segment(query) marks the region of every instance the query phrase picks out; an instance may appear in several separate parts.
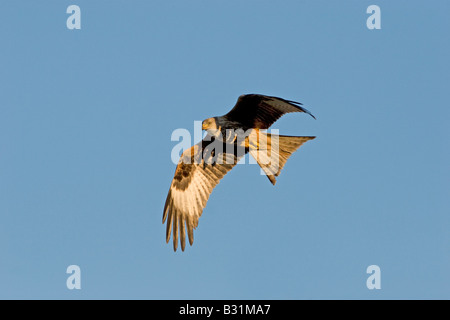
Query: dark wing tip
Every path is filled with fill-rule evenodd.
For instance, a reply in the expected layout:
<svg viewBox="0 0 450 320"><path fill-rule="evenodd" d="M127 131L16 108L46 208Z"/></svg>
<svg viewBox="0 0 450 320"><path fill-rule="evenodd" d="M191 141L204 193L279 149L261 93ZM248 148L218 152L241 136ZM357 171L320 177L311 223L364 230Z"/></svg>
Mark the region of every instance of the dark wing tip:
<svg viewBox="0 0 450 320"><path fill-rule="evenodd" d="M303 107L301 107L303 104L299 102L288 100L285 101L291 104L296 106L297 107L303 112L308 114L316 120L316 118L310 111Z"/></svg>
<svg viewBox="0 0 450 320"><path fill-rule="evenodd" d="M309 111L307 109L301 108L304 109L304 112L310 115L313 119L317 120L315 116Z"/></svg>
<svg viewBox="0 0 450 320"><path fill-rule="evenodd" d="M282 99L282 100L283 100L291 104L293 104L299 106L303 105L302 103L295 101ZM282 98L279 98L277 99L281 99Z"/></svg>
<svg viewBox="0 0 450 320"><path fill-rule="evenodd" d="M302 106L303 104L299 102L291 100L282 99L282 98L275 97L273 98L279 99L288 103L298 108L303 112L308 114L316 120L316 118L310 111L303 107Z"/></svg>
<svg viewBox="0 0 450 320"><path fill-rule="evenodd" d="M298 106L297 106L300 110L301 108L301 111L307 114L308 114L316 120L316 118L310 111L305 108Z"/></svg>

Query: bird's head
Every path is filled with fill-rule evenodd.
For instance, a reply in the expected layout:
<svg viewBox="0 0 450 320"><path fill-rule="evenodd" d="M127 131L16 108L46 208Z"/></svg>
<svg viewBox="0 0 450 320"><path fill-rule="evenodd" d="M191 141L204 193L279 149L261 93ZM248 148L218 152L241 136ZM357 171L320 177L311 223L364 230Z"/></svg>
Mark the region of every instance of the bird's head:
<svg viewBox="0 0 450 320"><path fill-rule="evenodd" d="M217 122L215 118L214 117L206 119L202 123L202 130L213 131L217 130L218 129L217 124Z"/></svg>
<svg viewBox="0 0 450 320"><path fill-rule="evenodd" d="M206 130L210 135L217 137L221 134L221 126L219 125L216 117L212 117L207 119L202 122L202 130Z"/></svg>

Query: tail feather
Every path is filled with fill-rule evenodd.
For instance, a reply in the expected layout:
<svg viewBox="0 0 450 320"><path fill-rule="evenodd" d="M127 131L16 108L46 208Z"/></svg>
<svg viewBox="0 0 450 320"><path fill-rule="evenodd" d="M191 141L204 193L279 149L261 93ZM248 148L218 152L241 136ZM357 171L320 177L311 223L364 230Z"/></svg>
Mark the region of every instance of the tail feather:
<svg viewBox="0 0 450 320"><path fill-rule="evenodd" d="M256 134L258 135L250 136L249 152L257 162L265 174L274 186L276 182L276 178L280 173L290 156L304 143L315 138L314 136L305 136L301 137L295 136L287 136L270 134L259 132Z"/></svg>

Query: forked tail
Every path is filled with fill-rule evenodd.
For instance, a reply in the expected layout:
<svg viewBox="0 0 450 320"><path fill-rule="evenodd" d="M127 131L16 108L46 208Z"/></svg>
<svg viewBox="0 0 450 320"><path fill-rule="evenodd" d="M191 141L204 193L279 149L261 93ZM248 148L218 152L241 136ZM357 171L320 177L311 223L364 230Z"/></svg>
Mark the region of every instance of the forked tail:
<svg viewBox="0 0 450 320"><path fill-rule="evenodd" d="M287 136L264 133L256 130L255 133L250 135L249 144L249 152L257 162L273 185L276 183L276 178L280 173L288 159L301 145L307 141L316 138L313 136L304 136L300 137L296 136Z"/></svg>

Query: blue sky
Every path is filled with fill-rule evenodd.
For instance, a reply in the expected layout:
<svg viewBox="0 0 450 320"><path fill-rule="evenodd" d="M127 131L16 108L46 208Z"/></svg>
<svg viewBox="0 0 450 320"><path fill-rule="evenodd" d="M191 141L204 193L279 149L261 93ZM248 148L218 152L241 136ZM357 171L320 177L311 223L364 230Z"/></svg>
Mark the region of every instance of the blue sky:
<svg viewBox="0 0 450 320"><path fill-rule="evenodd" d="M450 141L448 93L450 80L449 1L393 1L232 1L9 1L0 3L0 220L0 298L55 299L411 299L450 298L450 217ZM174 145L170 133L177 128L193 129L193 121L226 113L243 93L260 93L302 102L318 119L302 114L287 115L273 125L284 135L317 135L290 158L274 188L255 165L236 166L214 191L196 229L194 246L175 253L165 242L165 226L161 225L162 209L175 168L169 156ZM66 8L73 3L81 7L81 30L66 29ZM373 3L381 7L381 30L368 30L366 8ZM82 290L67 290L67 266L80 265ZM377 264L381 270L381 290L368 290L366 267Z"/></svg>

